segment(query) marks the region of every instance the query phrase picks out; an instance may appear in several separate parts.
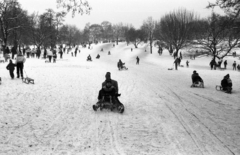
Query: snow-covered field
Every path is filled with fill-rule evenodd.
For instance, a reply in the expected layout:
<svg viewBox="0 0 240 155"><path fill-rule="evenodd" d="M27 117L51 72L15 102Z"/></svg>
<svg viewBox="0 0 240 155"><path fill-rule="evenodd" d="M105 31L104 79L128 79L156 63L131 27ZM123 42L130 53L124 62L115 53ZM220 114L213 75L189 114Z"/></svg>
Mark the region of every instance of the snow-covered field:
<svg viewBox="0 0 240 155"><path fill-rule="evenodd" d="M228 66L226 71L210 70L209 63L212 57L203 57L190 60L189 68L181 67L177 70L167 70L173 67L173 59L166 50L161 57L157 54L157 50L155 47L152 55L144 51L147 46L143 43L137 50L131 45L127 46L124 42L114 47L110 44L104 44L94 45L91 50L80 48L81 52L75 57L65 53L62 60L57 59L57 63L45 63L43 59L29 58L25 64L25 71L28 77L35 79L35 84L25 84L19 79L11 80L6 67L7 63L0 63L0 76L2 80L0 87L0 155L121 155L240 155L240 72L231 70L234 59L240 65L238 58L228 57ZM94 112L91 106L96 103L98 93L107 71L111 72L112 78L118 81L121 95L120 100L125 106L125 112L121 114L106 110ZM228 94L214 90L225 74L230 74L233 84L233 94ZM193 69L197 71L205 82L205 88L190 88L191 82L191 76ZM129 71L118 71L116 62L120 59L127 64ZM87 54L91 54L93 62L86 62ZM140 65L136 65L136 56L140 57ZM94 59L99 52L101 59ZM184 58L182 62L183 66L188 58ZM106 54L111 50L111 55ZM104 51L100 52L102 47Z"/></svg>

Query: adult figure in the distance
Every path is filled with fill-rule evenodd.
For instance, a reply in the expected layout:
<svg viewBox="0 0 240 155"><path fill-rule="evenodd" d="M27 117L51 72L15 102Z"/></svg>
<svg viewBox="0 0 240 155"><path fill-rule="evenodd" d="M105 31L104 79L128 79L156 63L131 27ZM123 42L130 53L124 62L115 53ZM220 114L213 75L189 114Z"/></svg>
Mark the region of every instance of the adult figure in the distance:
<svg viewBox="0 0 240 155"><path fill-rule="evenodd" d="M21 75L22 80L24 76L23 77L23 72L24 64L26 60L25 58L21 53L20 51L16 58L17 73L17 77L18 79Z"/></svg>

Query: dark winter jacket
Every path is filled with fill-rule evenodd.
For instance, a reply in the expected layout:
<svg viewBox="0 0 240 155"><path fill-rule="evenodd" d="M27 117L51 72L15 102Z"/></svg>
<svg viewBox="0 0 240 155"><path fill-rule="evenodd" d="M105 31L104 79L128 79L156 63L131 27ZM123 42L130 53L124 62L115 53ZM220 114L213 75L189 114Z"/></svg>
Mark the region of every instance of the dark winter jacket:
<svg viewBox="0 0 240 155"><path fill-rule="evenodd" d="M13 64L11 61L6 67L7 70L14 70L16 66L16 64Z"/></svg>
<svg viewBox="0 0 240 155"><path fill-rule="evenodd" d="M118 93L118 82L114 80L111 79L111 83L112 85L115 89L116 93ZM104 81L102 84L102 88L106 87L107 81Z"/></svg>
<svg viewBox="0 0 240 155"><path fill-rule="evenodd" d="M197 74L199 73L193 73L192 76L192 83L194 83L203 82L202 78Z"/></svg>
<svg viewBox="0 0 240 155"><path fill-rule="evenodd" d="M221 85L224 91L225 89L226 91L226 89L228 86L228 82L226 78L225 78L221 81Z"/></svg>

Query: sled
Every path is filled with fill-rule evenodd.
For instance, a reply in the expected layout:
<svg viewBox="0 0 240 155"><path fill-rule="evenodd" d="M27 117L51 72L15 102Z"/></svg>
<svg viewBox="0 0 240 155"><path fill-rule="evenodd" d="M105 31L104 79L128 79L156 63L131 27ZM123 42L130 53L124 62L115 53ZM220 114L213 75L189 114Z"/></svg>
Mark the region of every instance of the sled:
<svg viewBox="0 0 240 155"><path fill-rule="evenodd" d="M168 70L173 70L173 68L168 68Z"/></svg>
<svg viewBox="0 0 240 155"><path fill-rule="evenodd" d="M232 92L232 88L231 88L228 90L224 90L221 88L223 87L219 85L215 85L217 86L215 87L217 91L222 91L226 93L227 93L231 94Z"/></svg>
<svg viewBox="0 0 240 155"><path fill-rule="evenodd" d="M197 84L193 84L189 87L194 88L204 88L204 84L200 82L200 83Z"/></svg>
<svg viewBox="0 0 240 155"><path fill-rule="evenodd" d="M128 70L128 68L124 66L121 68L118 69L120 70Z"/></svg>
<svg viewBox="0 0 240 155"><path fill-rule="evenodd" d="M124 111L124 105L120 103L113 103L112 100L111 96L105 96L102 100L98 102L94 105L93 106L93 110L96 111L97 111L99 108L101 112L104 108L105 109L113 111L115 110L119 112L119 113L123 113Z"/></svg>
<svg viewBox="0 0 240 155"><path fill-rule="evenodd" d="M34 84L34 79L27 77L25 78L23 78L22 81L27 84L31 83Z"/></svg>

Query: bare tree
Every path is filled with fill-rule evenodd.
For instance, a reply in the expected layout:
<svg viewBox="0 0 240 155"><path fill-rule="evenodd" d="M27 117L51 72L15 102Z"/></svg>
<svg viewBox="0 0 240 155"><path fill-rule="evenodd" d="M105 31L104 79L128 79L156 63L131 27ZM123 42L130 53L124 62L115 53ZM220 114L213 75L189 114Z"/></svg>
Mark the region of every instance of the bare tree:
<svg viewBox="0 0 240 155"><path fill-rule="evenodd" d="M235 19L239 17L240 13L240 0L216 0L216 3L208 3L210 4L206 7L209 8L213 8L217 6L218 6L226 12L228 16L229 16L233 19Z"/></svg>
<svg viewBox="0 0 240 155"><path fill-rule="evenodd" d="M102 39L102 35L101 37L102 33L102 26L98 24L93 24L89 27L90 33L90 38L92 42L98 41Z"/></svg>
<svg viewBox="0 0 240 155"><path fill-rule="evenodd" d="M169 45L174 46L172 47L176 50L176 54L178 54L178 51L182 48L188 46L189 44L192 40L193 36L193 32L194 28L192 23L197 20L198 20L197 16L192 12L190 12L185 9L179 9L179 10L171 12L172 13L167 14L161 18L160 23L160 27L159 32L160 30L161 39Z"/></svg>
<svg viewBox="0 0 240 155"><path fill-rule="evenodd" d="M119 23L115 25L113 25L113 35L116 41L117 46L118 45L119 39L120 38L122 38L124 34L123 25L123 23Z"/></svg>
<svg viewBox="0 0 240 155"><path fill-rule="evenodd" d="M14 21L21 16L21 11L19 3L15 0L4 0L0 2L0 30L1 34L0 34L4 44L6 46L8 42L8 38L11 32L21 27L21 25L18 25L12 24L13 22ZM15 11L15 13L12 12L17 10L18 11L18 15ZM16 9L19 8L18 10Z"/></svg>
<svg viewBox="0 0 240 155"><path fill-rule="evenodd" d="M140 44L144 39L144 34L143 30L139 29L137 30L133 27L131 27L128 31L126 37L127 40L132 43L135 47L136 48L138 48L138 44Z"/></svg>
<svg viewBox="0 0 240 155"><path fill-rule="evenodd" d="M197 29L202 30L198 32L198 38L196 38L195 43L197 43L202 48L207 51L212 55L214 60L215 60L215 58L221 59L228 55L234 48L239 46L240 40L240 29L239 24L240 22L236 21L234 21L230 18L226 16L221 16L214 13L212 13L211 17L206 20L201 22L201 26L199 23Z"/></svg>
<svg viewBox="0 0 240 155"><path fill-rule="evenodd" d="M82 15L83 14L89 14L92 8L90 6L87 0L57 0L57 6L66 9L67 12L71 12L70 11L72 12L72 16L74 17L75 13L78 13Z"/></svg>
<svg viewBox="0 0 240 155"><path fill-rule="evenodd" d="M111 31L113 31L112 26L112 24L111 23L107 21L103 21L101 24L102 28L102 36L103 40L106 40L104 41L109 40L111 40L109 39L113 37L112 36L113 32Z"/></svg>
<svg viewBox="0 0 240 155"><path fill-rule="evenodd" d="M144 21L144 22L141 28L143 29L143 30L146 34L149 41L150 48L150 52L152 55L152 48L153 40L154 34L153 36L155 27L155 23L152 18L153 17L148 17L148 19Z"/></svg>

